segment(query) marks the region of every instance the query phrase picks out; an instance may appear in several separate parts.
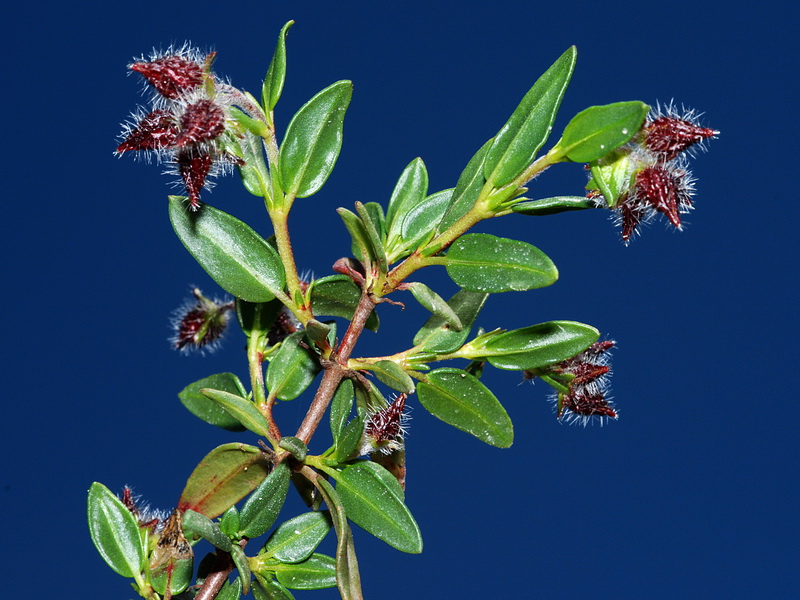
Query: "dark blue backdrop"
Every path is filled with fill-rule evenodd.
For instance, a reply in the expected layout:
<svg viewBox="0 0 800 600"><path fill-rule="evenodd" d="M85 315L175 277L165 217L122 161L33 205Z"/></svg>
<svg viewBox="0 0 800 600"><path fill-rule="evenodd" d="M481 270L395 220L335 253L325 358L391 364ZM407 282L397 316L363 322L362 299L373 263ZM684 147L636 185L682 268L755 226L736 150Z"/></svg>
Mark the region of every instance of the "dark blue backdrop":
<svg viewBox="0 0 800 600"><path fill-rule="evenodd" d="M129 483L159 508L174 505L186 476L210 447L247 436L221 433L186 414L174 394L189 382L226 369L245 375L241 336L234 333L214 358L180 357L166 345L168 315L194 283L213 295L219 292L173 236L166 214L166 181L155 168L111 156L119 124L142 97L124 67L134 55L184 40L219 51L216 69L238 86L257 92L282 23L297 20L289 36L289 75L277 118L284 128L292 112L319 89L340 78L356 83L339 165L321 193L298 203L292 219L300 264L321 277L349 247L334 209L360 200L386 202L399 172L414 156L423 156L431 174L431 190L451 187L472 153L501 126L530 84L572 43L580 57L555 130L585 106L632 99L680 102L707 112L703 121L723 133L693 165L698 181L697 208L683 234L653 225L627 249L599 210L540 219L501 219L478 230L528 240L546 251L560 268L561 282L542 291L494 296L480 325L512 328L551 319L573 319L593 324L616 339L614 394L623 418L603 428L562 427L552 415L542 384L523 384L513 373L487 373L515 423L517 440L509 451L490 448L414 409L409 442L408 503L421 525L426 546L422 556L403 555L358 530L356 539L367 598L787 598L798 592L796 394L797 207L790 158L796 135L794 14L727 5L723 14L704 2L618 3L429 2L377 3L312 2L166 3L16 3L5 16L3 162L4 400L2 495L6 598L129 598L133 592L96 555L85 525L85 491L95 479L116 490ZM228 177L205 199L269 232L258 201ZM401 350L426 316L413 308L382 311L390 351ZM554 168L535 183L536 196L580 193L585 179L578 165ZM277 409L286 431L303 415L303 399ZM298 592L296 597L335 597L330 592ZM365 339L360 352L379 351L373 340ZM452 287L439 273L427 280Z"/></svg>

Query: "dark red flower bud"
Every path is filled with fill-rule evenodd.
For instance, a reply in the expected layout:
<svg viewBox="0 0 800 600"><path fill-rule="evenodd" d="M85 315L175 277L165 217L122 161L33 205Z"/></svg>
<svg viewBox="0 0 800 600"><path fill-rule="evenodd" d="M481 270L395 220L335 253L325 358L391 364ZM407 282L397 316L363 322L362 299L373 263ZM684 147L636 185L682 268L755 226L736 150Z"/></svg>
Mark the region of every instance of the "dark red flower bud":
<svg viewBox="0 0 800 600"><path fill-rule="evenodd" d="M172 341L174 348L182 351L197 350L213 350L218 344L227 327L229 315L234 306L232 302L224 303L210 300L204 297L199 289L195 288L192 292L195 300L189 302L175 312L173 316L173 326L175 333Z"/></svg>
<svg viewBox="0 0 800 600"><path fill-rule="evenodd" d="M174 144L177 147L182 148L207 142L218 138L225 131L225 114L222 108L209 99L200 99L186 106L183 110L180 120L180 131Z"/></svg>
<svg viewBox="0 0 800 600"><path fill-rule="evenodd" d="M163 97L175 100L187 92L196 88L202 84L204 75L201 64L184 56L176 55L159 57L149 62L137 62L129 66L131 70L140 73Z"/></svg>
<svg viewBox="0 0 800 600"><path fill-rule="evenodd" d="M178 128L172 114L168 111L161 109L151 112L142 118L121 144L117 148L118 153L134 150L159 150L173 146L178 138Z"/></svg>
<svg viewBox="0 0 800 600"><path fill-rule="evenodd" d="M720 134L717 130L701 127L689 119L683 119L668 115L666 116L659 116L646 124L644 128L645 138L645 147L652 152L657 154L665 161L670 161L694 145Z"/></svg>
<svg viewBox="0 0 800 600"><path fill-rule="evenodd" d="M377 452L388 454L403 448L403 441L406 431L405 424L408 418L404 412L407 394L400 394L392 403L370 415L366 421L360 454L365 454Z"/></svg>
<svg viewBox="0 0 800 600"><path fill-rule="evenodd" d="M187 151L178 153L175 160L178 170L184 182L190 201L190 206L193 210L197 210L200 205L200 193L213 165L213 157L209 154Z"/></svg>
<svg viewBox="0 0 800 600"><path fill-rule="evenodd" d="M605 397L603 393L597 393L591 394L582 389L578 389L568 394L563 394L560 399L562 416L566 410L576 416L573 420L577 418L586 422L592 417L609 418L616 419L618 415L610 403Z"/></svg>
<svg viewBox="0 0 800 600"><path fill-rule="evenodd" d="M645 203L666 216L673 226L680 228L681 224L680 212L685 212L691 208L691 202L690 189L684 181L687 172L677 169L673 169L658 165L653 165L637 173L635 178L633 194L640 202Z"/></svg>

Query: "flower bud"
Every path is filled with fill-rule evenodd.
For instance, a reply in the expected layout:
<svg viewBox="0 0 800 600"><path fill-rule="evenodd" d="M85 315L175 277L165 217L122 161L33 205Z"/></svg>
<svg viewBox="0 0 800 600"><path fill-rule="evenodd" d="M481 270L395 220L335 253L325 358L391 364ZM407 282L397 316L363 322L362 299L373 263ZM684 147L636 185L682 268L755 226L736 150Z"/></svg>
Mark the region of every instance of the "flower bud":
<svg viewBox="0 0 800 600"><path fill-rule="evenodd" d="M199 52L186 46L177 50L168 49L163 55L156 55L149 61L141 61L131 64L129 68L133 71L141 74L146 80L159 94L165 98L173 100L201 85L205 75L202 63L199 59Z"/></svg>
<svg viewBox="0 0 800 600"><path fill-rule="evenodd" d="M408 418L404 411L407 394L400 394L393 402L369 415L365 423L364 432L359 453L363 455L376 452L387 454L400 450L404 447L404 437L407 431L406 425Z"/></svg>
<svg viewBox="0 0 800 600"><path fill-rule="evenodd" d="M670 161L705 140L717 136L719 131L699 126L694 110L685 111L681 114L670 104L665 109L663 114L659 106L653 114L649 115L643 129L645 147L664 161Z"/></svg>
<svg viewBox="0 0 800 600"><path fill-rule="evenodd" d="M174 348L186 352L193 350L214 350L219 344L221 338L227 327L230 312L234 307L234 303L216 301L205 298L199 289L195 288L192 292L194 298L175 311L173 315L172 323L174 334L171 341Z"/></svg>

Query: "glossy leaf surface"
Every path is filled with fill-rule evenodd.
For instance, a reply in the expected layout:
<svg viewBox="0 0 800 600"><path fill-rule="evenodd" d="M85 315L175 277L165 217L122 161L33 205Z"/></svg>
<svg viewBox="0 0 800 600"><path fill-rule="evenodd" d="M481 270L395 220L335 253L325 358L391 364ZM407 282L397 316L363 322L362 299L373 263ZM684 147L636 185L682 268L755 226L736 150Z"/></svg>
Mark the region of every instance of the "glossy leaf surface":
<svg viewBox="0 0 800 600"><path fill-rule="evenodd" d="M534 160L537 153L549 136L556 115L572 75L577 57L576 47L572 46L541 76L526 94L507 122L495 136L493 144L487 153L483 168L486 179L496 187L500 187L512 181L524 171Z"/></svg>
<svg viewBox="0 0 800 600"><path fill-rule="evenodd" d="M232 543L229 537L223 533L219 525L204 515L191 510L186 510L183 515L183 521L184 529L189 533L194 533L205 539L217 548L229 553L232 547Z"/></svg>
<svg viewBox="0 0 800 600"><path fill-rule="evenodd" d="M532 216L544 216L577 210L582 210L596 208L596 203L589 198L582 196L559 196L514 204L511 209L516 213Z"/></svg>
<svg viewBox="0 0 800 600"><path fill-rule="evenodd" d="M454 189L453 188L438 192L426 197L423 201L409 210L402 218L401 233L404 247L409 251L415 250L432 238L439 223L450 205ZM401 218L398 214L397 219Z"/></svg>
<svg viewBox="0 0 800 600"><path fill-rule="evenodd" d="M431 414L456 428L471 434L488 444L502 448L509 447L513 441L513 425L504 408L487 387L471 374L456 368L443 368L428 373L423 381L418 384L417 391L420 402Z"/></svg>
<svg viewBox="0 0 800 600"><path fill-rule="evenodd" d="M408 287L412 294L420 304L435 315L440 317L451 327L459 332L463 327L460 319L456 312L437 294L427 286L420 282L411 282Z"/></svg>
<svg viewBox="0 0 800 600"><path fill-rule="evenodd" d="M291 519L280 525L269 538L260 554L284 563L295 563L303 561L310 557L319 544L329 531L332 525L331 516L326 510L319 512L307 512Z"/></svg>
<svg viewBox="0 0 800 600"><path fill-rule="evenodd" d="M299 331L290 335L284 340L276 353L270 357L270 363L266 373L266 384L270 394L275 396L282 400L291 400L297 397L306 390L320 370L319 363L309 350L300 345L305 332Z"/></svg>
<svg viewBox="0 0 800 600"><path fill-rule="evenodd" d="M339 81L319 92L297 112L288 125L285 137L280 149L280 173L284 191L288 194L298 197L307 197L317 192L323 185L334 168L342 144L344 116L352 96L352 83L348 81Z"/></svg>
<svg viewBox="0 0 800 600"><path fill-rule="evenodd" d="M391 388L402 393L411 394L414 390L414 383L410 376L398 365L394 361L383 360L375 363L371 366L372 371L379 380L386 385Z"/></svg>
<svg viewBox="0 0 800 600"><path fill-rule="evenodd" d="M272 566L275 571L278 582L290 589L305 590L321 589L336 586L336 563L334 559L326 555L315 553L305 561L298 563L279 563Z"/></svg>
<svg viewBox="0 0 800 600"><path fill-rule="evenodd" d="M320 477L315 482L329 509L337 535L336 570L337 586L342 600L360 600L362 596L358 564L354 546L352 532L339 496L335 489L324 478Z"/></svg>
<svg viewBox="0 0 800 600"><path fill-rule="evenodd" d="M285 273L277 252L258 234L246 224L232 216L205 204L194 212L188 211L184 204L184 198L179 196L169 196L169 213L174 230L186 248L209 275L226 291L236 297L252 302L265 302L271 300L282 291L285 284Z"/></svg>
<svg viewBox="0 0 800 600"><path fill-rule="evenodd" d="M485 345L486 358L494 367L510 370L521 370L537 368L563 361L576 355L586 349L599 338L598 330L582 323L567 321L553 321L506 332L491 338Z"/></svg>
<svg viewBox="0 0 800 600"><path fill-rule="evenodd" d="M418 553L422 551L422 540L418 525L405 504L403 491L396 479L382 467L374 463L362 461L349 466L336 475L337 484L336 488L347 516L350 520L380 539L399 550L410 553Z"/></svg>
<svg viewBox="0 0 800 600"><path fill-rule="evenodd" d="M240 535L252 538L264 534L274 523L285 501L290 479L290 471L285 462L275 467L272 471L249 497L240 512Z"/></svg>
<svg viewBox="0 0 800 600"><path fill-rule="evenodd" d="M259 448L239 443L229 443L216 448L206 455L191 474L180 498L178 508L182 510L190 509L212 518L222 514L256 488L265 478L269 472L272 464Z"/></svg>
<svg viewBox="0 0 800 600"><path fill-rule="evenodd" d="M331 275L314 281L311 291L312 307L315 315L323 315L343 318L351 320L361 297L361 291L357 284L346 275ZM378 314L374 311L367 320L366 327L373 331L377 331L379 324Z"/></svg>
<svg viewBox="0 0 800 600"><path fill-rule="evenodd" d="M403 171L392 193L388 206L386 216L386 226L388 238L387 248L394 248L398 243L398 238L402 238L401 227L405 216L415 207L425 200L428 188L428 174L424 163L421 158L415 158Z"/></svg>
<svg viewBox="0 0 800 600"><path fill-rule="evenodd" d="M332 437L335 445L342 433L343 429L352 410L354 399L353 381L349 379L343 379L340 383L335 393L331 402L330 415L330 422Z"/></svg>
<svg viewBox="0 0 800 600"><path fill-rule="evenodd" d="M177 394L181 402L193 415L208 423L230 431L244 431L245 427L234 417L225 410L217 403L203 395L200 390L204 388L210 388L223 391L241 397L246 395L243 385L237 376L231 373L220 373L204 378L189 385Z"/></svg>
<svg viewBox="0 0 800 600"><path fill-rule="evenodd" d="M288 21L281 30L278 37L278 41L270 64L262 86L262 99L265 110L268 112L272 111L276 105L281 95L285 81L286 69L286 37L294 21Z"/></svg>
<svg viewBox="0 0 800 600"><path fill-rule="evenodd" d="M89 490L87 504L87 517L91 538L100 555L115 572L125 577L138 577L144 566L145 554L136 518L114 494L104 485L94 481Z"/></svg>
<svg viewBox="0 0 800 600"><path fill-rule="evenodd" d="M560 140L552 152L557 156L563 156L574 162L591 162L601 158L630 140L640 129L649 109L647 105L638 101L630 101L590 107L580 112L568 123Z"/></svg>
<svg viewBox="0 0 800 600"><path fill-rule="evenodd" d="M269 429L269 425L266 419L250 400L244 398L239 395L216 389L204 388L200 390L204 396L217 404L246 428L256 434L267 438L271 438Z"/></svg>
<svg viewBox="0 0 800 600"><path fill-rule="evenodd" d="M497 237L487 234L466 234L458 239L451 247L446 257L445 265L448 273L455 283L467 290L475 292L497 292L520 291L544 287L553 284L558 278L557 268L549 258L537 248L525 242Z"/></svg>
<svg viewBox="0 0 800 600"><path fill-rule="evenodd" d="M486 181L484 176L483 163L488 149L494 141L489 139L471 159L460 176L452 195L446 211L437 228L439 232L444 231L465 215L475 204Z"/></svg>
<svg viewBox="0 0 800 600"><path fill-rule="evenodd" d="M447 302L462 324L462 331L455 330L449 322L440 316L433 315L417 333L412 341L416 345L421 345L425 351L441 353L447 353L455 351L465 342L473 325L489 294L464 290L460 290Z"/></svg>

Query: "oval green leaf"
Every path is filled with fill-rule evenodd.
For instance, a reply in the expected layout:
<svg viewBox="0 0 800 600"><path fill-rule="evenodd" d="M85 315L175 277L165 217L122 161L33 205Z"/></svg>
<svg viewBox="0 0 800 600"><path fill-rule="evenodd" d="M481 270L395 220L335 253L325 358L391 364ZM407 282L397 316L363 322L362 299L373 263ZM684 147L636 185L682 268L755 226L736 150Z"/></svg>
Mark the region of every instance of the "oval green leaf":
<svg viewBox="0 0 800 600"><path fill-rule="evenodd" d="M347 276L342 274L324 277L314 281L311 288L310 294L313 312L317 316L324 315L343 318L351 321L361 296L361 291L357 284ZM379 325L379 318L374 310L366 322L366 328L377 332Z"/></svg>
<svg viewBox="0 0 800 600"><path fill-rule="evenodd" d="M405 504L403 491L396 479L384 468L372 462L361 461L346 467L340 472L334 475L337 481L337 491L348 518L373 535L399 550L410 553L421 553L423 544L419 527Z"/></svg>
<svg viewBox="0 0 800 600"><path fill-rule="evenodd" d="M310 350L300 345L304 337L304 331L298 331L285 338L277 352L270 357L270 362L266 374L266 384L270 394L282 400L287 401L296 398L306 390L320 371L320 366L318 361L312 354Z"/></svg>
<svg viewBox="0 0 800 600"><path fill-rule="evenodd" d="M183 522L184 530L188 533L192 533L205 539L214 546L226 552L230 552L232 547L231 539L222 531L219 525L204 515L191 510L186 510L183 514Z"/></svg>
<svg viewBox="0 0 800 600"><path fill-rule="evenodd" d="M426 197L422 202L409 210L402 218L401 235L405 249L402 253L395 254L392 258L397 259L407 252L411 252L419 248L423 243L427 243L433 236L437 226L450 205L454 189L452 188L438 192ZM398 214L397 219L402 217Z"/></svg>
<svg viewBox="0 0 800 600"><path fill-rule="evenodd" d="M410 376L398 365L394 361L382 360L375 363L370 366L371 370L380 381L392 389L402 393L411 394L414 390L414 383Z"/></svg>
<svg viewBox="0 0 800 600"><path fill-rule="evenodd" d="M597 202L584 196L560 196L524 202L519 202L511 207L512 211L516 213L532 216L545 216L570 211L590 209L597 207Z"/></svg>
<svg viewBox="0 0 800 600"><path fill-rule="evenodd" d="M277 466L271 472L250 496L240 511L240 535L252 538L262 535L273 525L285 501L290 481L290 471L286 463L282 463Z"/></svg>
<svg viewBox="0 0 800 600"><path fill-rule="evenodd" d="M354 401L354 391L352 379L343 379L340 383L335 393L331 402L330 415L330 427L334 444L337 444L352 409Z"/></svg>
<svg viewBox="0 0 800 600"><path fill-rule="evenodd" d="M330 530L332 523L330 514L326 511L319 512L307 512L291 519L282 524L272 533L261 552L265 556L284 563L297 563L308 559Z"/></svg>
<svg viewBox="0 0 800 600"><path fill-rule="evenodd" d="M208 274L226 291L236 297L252 302L265 302L271 300L284 289L285 273L279 255L263 238L246 224L232 216L205 204L193 213L184 207L184 198L179 196L169 196L169 214L174 229L182 243Z"/></svg>
<svg viewBox="0 0 800 600"><path fill-rule="evenodd" d="M200 391L204 396L217 404L246 428L256 434L271 439L269 425L266 419L250 400L244 398L239 395L216 389L203 388Z"/></svg>
<svg viewBox="0 0 800 600"><path fill-rule="evenodd" d="M567 125L561 139L551 152L556 157L565 157L574 162L591 162L599 159L630 140L640 130L649 109L648 105L638 101L630 101L590 107L577 114Z"/></svg>
<svg viewBox="0 0 800 600"><path fill-rule="evenodd" d="M145 562L145 554L136 519L120 500L103 484L94 481L88 492L87 507L87 517L90 534L93 542L100 555L115 572L125 577L134 577L139 578Z"/></svg>
<svg viewBox="0 0 800 600"><path fill-rule="evenodd" d="M435 315L440 317L456 331L461 331L463 326L458 315L442 298L426 285L420 282L413 282L407 285L412 294L422 306Z"/></svg>
<svg viewBox="0 0 800 600"><path fill-rule="evenodd" d="M286 69L286 37L290 28L295 22L290 20L284 25L279 34L277 44L270 64L262 86L262 99L264 108L267 113L271 112L276 105L281 95L285 81Z"/></svg>
<svg viewBox="0 0 800 600"><path fill-rule="evenodd" d="M332 557L315 553L305 561L295 564L279 563L269 567L275 571L278 582L287 588L301 590L321 589L336 586L336 562Z"/></svg>
<svg viewBox="0 0 800 600"><path fill-rule="evenodd" d="M495 136L493 144L487 153L483 168L486 179L494 186L498 188L509 183L522 173L534 160L537 153L549 136L556 115L573 72L577 56L577 49L573 45L541 76L526 94L507 122Z"/></svg>
<svg viewBox="0 0 800 600"><path fill-rule="evenodd" d="M490 390L473 375L456 368L443 368L428 373L422 382L417 385L417 392L421 405L434 416L456 428L471 434L487 444L503 448L509 447L513 441L513 425L506 411Z"/></svg>
<svg viewBox="0 0 800 600"><path fill-rule="evenodd" d="M484 176L483 163L488 149L493 142L492 138L480 148L471 159L461 174L451 197L448 207L437 228L439 232L444 231L465 215L475 204L486 181Z"/></svg>
<svg viewBox="0 0 800 600"><path fill-rule="evenodd" d="M453 352L462 345L467 338L472 327L489 294L464 290L460 290L447 302L462 324L462 330L457 332L447 320L434 314L417 333L414 338L413 343L428 352L445 353Z"/></svg>
<svg viewBox="0 0 800 600"><path fill-rule="evenodd" d="M179 500L178 509L183 510L191 509L210 518L222 514L257 487L265 478L270 471L272 463L259 448L239 443L229 443L216 448L203 458L190 476Z"/></svg>
<svg viewBox="0 0 800 600"><path fill-rule="evenodd" d="M386 216L386 225L389 240L387 247L393 245L395 237L400 237L400 231L403 218L410 210L420 204L426 197L429 183L427 169L422 159L417 157L403 171L392 193L388 206Z"/></svg>
<svg viewBox="0 0 800 600"><path fill-rule="evenodd" d="M342 144L344 116L352 96L352 83L348 81L339 81L319 92L296 113L288 125L285 137L281 146L279 168L284 191L299 198L311 196L321 188L334 168Z"/></svg>
<svg viewBox="0 0 800 600"><path fill-rule="evenodd" d="M230 431L244 431L245 427L235 418L217 403L203 395L200 390L204 388L212 388L242 397L246 394L243 385L237 376L231 373L220 373L205 378L191 384L177 394L181 402L193 415L208 423Z"/></svg>
<svg viewBox="0 0 800 600"><path fill-rule="evenodd" d="M469 291L490 293L527 290L544 287L553 284L558 278L557 268L551 260L537 248L525 242L497 237L487 234L467 234L456 240L445 257L445 265L448 273L455 283Z"/></svg>
<svg viewBox="0 0 800 600"><path fill-rule="evenodd" d="M491 338L485 345L486 358L494 367L509 370L524 370L538 368L566 360L578 354L587 348L599 338L599 331L593 327L581 323L568 321L552 321L532 326L506 332Z"/></svg>

